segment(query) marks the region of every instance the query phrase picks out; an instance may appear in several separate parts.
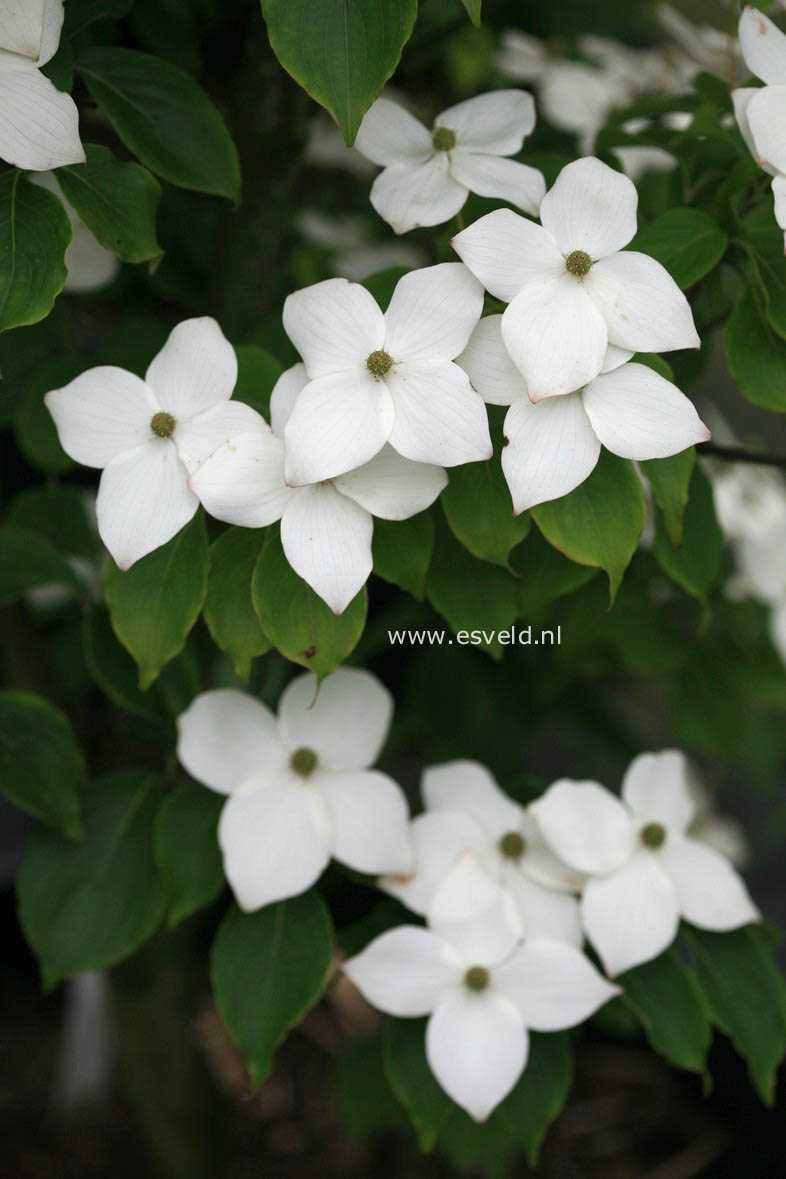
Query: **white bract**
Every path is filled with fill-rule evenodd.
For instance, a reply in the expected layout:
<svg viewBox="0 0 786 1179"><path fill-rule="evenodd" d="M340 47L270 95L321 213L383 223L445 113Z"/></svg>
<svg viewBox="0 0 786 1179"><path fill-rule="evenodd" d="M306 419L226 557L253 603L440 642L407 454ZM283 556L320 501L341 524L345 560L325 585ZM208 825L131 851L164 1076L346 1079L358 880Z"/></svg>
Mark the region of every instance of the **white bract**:
<svg viewBox="0 0 786 1179"><path fill-rule="evenodd" d="M40 69L52 59L58 49L64 16L63 0L0 0L0 159L19 168L31 171L44 171L64 165L84 162L85 157L79 136L77 108L70 96L58 90Z"/></svg>
<svg viewBox="0 0 786 1179"><path fill-rule="evenodd" d="M400 279L384 315L366 288L342 279L330 279L291 294L284 303L284 328L302 357L309 382L297 398L284 431L286 481L290 486L318 483L364 465L388 443L405 458L442 467L490 458L492 451L485 406L464 372L452 360L463 350L482 312L483 294L481 285L462 264L445 263L407 274Z"/></svg>
<svg viewBox="0 0 786 1179"><path fill-rule="evenodd" d="M218 834L226 875L241 908L248 911L303 892L317 880L332 856L359 872L408 872L412 859L406 799L397 784L386 775L369 768L377 758L389 728L394 703L385 687L366 670L341 668L318 686L311 672L293 679L280 697L277 717L251 695L231 689L203 692L178 719L178 757L187 771L207 787L229 796L221 812Z"/></svg>
<svg viewBox="0 0 786 1179"><path fill-rule="evenodd" d="M525 380L532 401L580 389L601 372L609 345L632 352L698 348L700 344L688 301L662 265L644 253L622 250L636 232L637 191L631 180L594 158L588 156L565 166L541 204L541 226L507 210L497 210L479 219L452 240L457 253L492 295L509 304L502 317L501 330L506 349Z"/></svg>
<svg viewBox="0 0 786 1179"><path fill-rule="evenodd" d="M503 423L507 444L502 451L502 465L516 514L545 501L561 497L582 483L596 466L602 444L615 455L636 460L667 457L710 438L710 432L700 420L691 402L671 383L645 365L630 362L631 352L609 346L599 375L577 391L533 402L519 370L513 363L503 343L504 316L494 315L482 318L458 362L467 372L473 385L488 403L511 406Z"/></svg>
<svg viewBox="0 0 786 1179"><path fill-rule="evenodd" d="M683 755L674 750L639 755L630 765L623 780L622 801L597 783L559 780L530 808L549 847L566 863L587 876L580 903L583 928L609 974L616 975L657 956L674 941L681 917L700 928L717 931L734 929L760 918L737 872L721 854L687 834L697 811L687 781L687 765Z"/></svg>
<svg viewBox="0 0 786 1179"><path fill-rule="evenodd" d="M64 289L67 293L90 293L101 289L111 283L119 271L121 266L119 258L101 245L94 236L81 222L72 206L64 199L53 172L31 173L31 181L48 190L58 197L62 203L71 224L72 239L66 251L64 259L67 271Z"/></svg>
<svg viewBox="0 0 786 1179"><path fill-rule="evenodd" d="M501 790L485 766L469 761L454 761L425 770L420 788L427 811L413 820L411 826L415 857L413 873L405 877L386 877L379 884L415 912L425 914L439 886L462 855L471 852L481 866L508 891L517 904L524 937L551 937L579 947L583 942L576 901L568 892L579 889L583 878L560 863L545 844L532 817Z"/></svg>
<svg viewBox="0 0 786 1179"><path fill-rule="evenodd" d="M261 528L281 518L281 542L289 564L337 614L342 612L367 580L372 568L373 516L395 521L406 519L430 506L447 483L444 469L404 458L387 445L365 464L331 480L295 487L287 486L284 475L285 453L283 438L293 405L308 381L303 364L298 364L281 375L271 395L272 432L260 418L259 428L233 438L214 453L191 478L190 486L209 513L218 519L245 527Z"/></svg>
<svg viewBox="0 0 786 1179"><path fill-rule="evenodd" d="M188 485L189 474L228 438L257 426L261 418L247 405L229 400L237 377L236 354L213 318L184 320L173 329L166 344L149 366L144 379L115 366L100 366L89 370L61 389L48 392L44 400L54 420L63 449L74 461L102 470L96 506L99 535L120 568L125 569L172 538L195 514L199 501Z"/></svg>
<svg viewBox="0 0 786 1179"><path fill-rule="evenodd" d="M377 99L364 117L354 145L365 157L384 168L372 185L370 197L373 207L399 234L420 226L434 226L449 220L463 207L469 192L505 200L534 215L546 190L542 174L535 169L507 158L521 151L524 140L535 127L535 106L531 95L521 90L500 90L461 102L438 115L430 131L403 107L385 98Z"/></svg>
<svg viewBox="0 0 786 1179"><path fill-rule="evenodd" d="M344 964L344 970L372 1005L389 1014L401 1017L429 1017L426 1033L426 1053L429 1066L445 1092L477 1121L484 1121L514 1086L527 1064L530 1029L548 1033L579 1024L618 993L577 949L552 939L538 937L521 944L521 925L511 896L482 870L472 856L464 856L450 872L429 905L428 928L403 926L389 930Z"/></svg>

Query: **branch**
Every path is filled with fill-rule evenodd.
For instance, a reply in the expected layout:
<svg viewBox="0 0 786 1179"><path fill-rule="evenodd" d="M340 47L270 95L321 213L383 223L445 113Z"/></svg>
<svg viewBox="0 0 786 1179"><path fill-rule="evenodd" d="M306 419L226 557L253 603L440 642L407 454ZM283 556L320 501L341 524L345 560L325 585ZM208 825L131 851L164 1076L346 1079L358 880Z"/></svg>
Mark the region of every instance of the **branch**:
<svg viewBox="0 0 786 1179"><path fill-rule="evenodd" d="M770 466L786 470L786 455L779 455L749 450L744 447L722 446L707 442L699 444L697 448L698 453L727 461L735 461Z"/></svg>

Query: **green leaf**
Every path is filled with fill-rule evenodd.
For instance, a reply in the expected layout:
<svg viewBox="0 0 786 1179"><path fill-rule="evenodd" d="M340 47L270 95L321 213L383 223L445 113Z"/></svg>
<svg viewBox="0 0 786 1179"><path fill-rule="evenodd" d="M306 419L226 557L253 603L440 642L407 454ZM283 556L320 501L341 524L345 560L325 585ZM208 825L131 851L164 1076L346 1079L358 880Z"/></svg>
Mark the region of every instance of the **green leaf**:
<svg viewBox="0 0 786 1179"><path fill-rule="evenodd" d="M375 518L372 542L373 568L376 575L400 587L421 601L424 595L427 575L434 546L435 529L431 513L421 512L405 521L389 521Z"/></svg>
<svg viewBox="0 0 786 1179"><path fill-rule="evenodd" d="M76 844L42 827L33 833L25 851L17 880L20 923L39 963L46 990L62 979L85 971L106 969L130 955L152 935L163 916L166 900L153 857L152 834L160 786L155 776L141 769L124 769L98 777L83 790L85 838Z"/></svg>
<svg viewBox="0 0 786 1179"><path fill-rule="evenodd" d="M238 362L238 376L232 399L248 404L269 421L271 392L283 370L279 361L265 349L252 345L242 345L235 348Z"/></svg>
<svg viewBox="0 0 786 1179"><path fill-rule="evenodd" d="M425 1052L425 1019L390 1019L386 1025L383 1042L385 1071L392 1089L406 1110L417 1134L421 1149L427 1152L432 1150L455 1108L454 1103L439 1085L427 1063Z"/></svg>
<svg viewBox="0 0 786 1179"><path fill-rule="evenodd" d="M83 492L72 486L61 485L52 487L38 487L29 489L16 496L10 505L4 522L13 527L34 531L64 553L81 557L89 561L95 560L101 550L95 525L88 516L87 499Z"/></svg>
<svg viewBox="0 0 786 1179"><path fill-rule="evenodd" d="M314 672L320 680L334 671L353 650L363 632L366 619L368 602L366 588L362 588L341 615L336 615L292 569L284 555L279 536L275 532L268 537L257 562L252 583L252 600L264 634L284 657Z"/></svg>
<svg viewBox="0 0 786 1179"><path fill-rule="evenodd" d="M462 0L463 5L467 12L473 25L479 29L481 22L481 14L482 0Z"/></svg>
<svg viewBox="0 0 786 1179"><path fill-rule="evenodd" d="M74 463L62 448L54 422L44 402L44 394L52 389L61 388L84 370L84 358L75 356L56 356L47 359L35 368L25 381L14 418L15 436L19 448L31 464L47 472L61 473L72 468Z"/></svg>
<svg viewBox="0 0 786 1179"><path fill-rule="evenodd" d="M125 261L135 263L157 259L163 254L156 237L156 215L162 189L150 172L138 164L120 162L107 147L87 144L85 148L87 163L60 167L55 173L61 191L82 222L102 245Z"/></svg>
<svg viewBox="0 0 786 1179"><path fill-rule="evenodd" d="M691 447L678 454L667 458L640 461L639 467L651 486L656 504L660 509L667 534L673 545L679 545L683 535L683 517L688 500L690 483L695 461L695 448Z"/></svg>
<svg viewBox="0 0 786 1179"><path fill-rule="evenodd" d="M509 568L509 556L512 550L523 541L530 529L531 522L528 514L514 516L510 495L497 455L491 461L470 463L450 470L448 485L442 493L441 502L452 531L469 552L480 559Z"/></svg>
<svg viewBox="0 0 786 1179"><path fill-rule="evenodd" d="M430 602L456 633L486 632L478 645L494 658L501 658L503 647L491 633L509 628L516 616L516 579L505 570L472 557L443 526L437 530L437 538L427 581L427 595Z"/></svg>
<svg viewBox="0 0 786 1179"><path fill-rule="evenodd" d="M739 1054L746 1060L751 1078L763 1101L770 1106L774 1101L777 1069L786 1051L786 984L759 927L749 925L736 930L721 933L689 928L686 932L693 954L697 978L713 1021L731 1040Z"/></svg>
<svg viewBox="0 0 786 1179"><path fill-rule="evenodd" d="M143 691L154 682L164 665L182 650L187 636L197 620L206 595L209 560L207 539L203 514L199 513L168 543L135 563L128 571L122 573L112 561L108 564L105 592L113 629L119 640L134 658L139 668L139 686Z"/></svg>
<svg viewBox="0 0 786 1179"><path fill-rule="evenodd" d="M540 1148L549 1125L562 1110L568 1098L572 1086L573 1064L568 1036L564 1032L546 1034L531 1032L529 1054L525 1070L515 1087L499 1107L499 1116L518 1143L525 1149L530 1166L536 1166Z"/></svg>
<svg viewBox="0 0 786 1179"><path fill-rule="evenodd" d="M60 201L48 191L29 182L20 171L13 169L0 173L0 332L20 326L33 324L47 317L63 287L67 274L64 257L72 236L70 221Z"/></svg>
<svg viewBox="0 0 786 1179"><path fill-rule="evenodd" d="M127 14L131 7L133 0L68 0L65 10L65 17L63 29L63 37L71 37L96 21L107 17L118 18Z"/></svg>
<svg viewBox="0 0 786 1179"><path fill-rule="evenodd" d="M747 291L731 312L724 331L724 341L731 374L740 391L747 400L763 409L786 412L786 340L780 338L758 311L751 292Z"/></svg>
<svg viewBox="0 0 786 1179"><path fill-rule="evenodd" d="M374 298L383 312L386 311L399 280L410 271L410 267L404 266L393 266L377 272L362 280L361 285L365 287Z"/></svg>
<svg viewBox="0 0 786 1179"><path fill-rule="evenodd" d="M186 783L164 798L159 807L154 830L154 853L163 884L169 900L168 925L172 928L185 918L212 902L219 895L224 883L224 874L216 834L218 819L226 798L194 783Z"/></svg>
<svg viewBox="0 0 786 1179"><path fill-rule="evenodd" d="M705 602L709 591L717 579L721 569L724 539L715 511L711 484L701 467L695 467L691 478L690 495L684 517L684 531L680 545L676 548L669 538L661 514L657 514L654 553L661 567L676 583L701 602Z"/></svg>
<svg viewBox="0 0 786 1179"><path fill-rule="evenodd" d="M603 449L598 464L587 480L572 492L562 498L542 504L532 509L532 513L541 531L549 542L571 559L581 564L603 568L608 575L612 603L625 571L635 550L645 522L646 512L642 487L631 463L615 456Z"/></svg>
<svg viewBox="0 0 786 1179"><path fill-rule="evenodd" d="M728 241L727 236L707 213L695 208L673 208L656 217L639 231L630 244L629 249L645 253L657 259L668 271L681 288L685 289L693 285L718 265L725 252Z"/></svg>
<svg viewBox="0 0 786 1179"><path fill-rule="evenodd" d="M82 631L82 647L86 665L91 678L110 700L120 708L158 723L162 720L161 700L157 694L151 691L143 692L138 686L138 670L132 658L118 640L111 626L108 612L100 607L93 607L84 617Z"/></svg>
<svg viewBox="0 0 786 1179"><path fill-rule="evenodd" d="M245 1057L254 1086L259 1085L272 1071L274 1053L290 1029L298 1024L323 994L334 952L333 930L329 913L321 897L314 890L246 914L233 905L220 926L211 950L211 981L216 1002L224 1024Z"/></svg>
<svg viewBox="0 0 786 1179"><path fill-rule="evenodd" d="M694 976L672 949L660 956L621 975L617 981L623 989L621 1000L638 1018L652 1047L676 1067L705 1074L706 1060L711 1040L711 1029L702 1004L701 994Z"/></svg>
<svg viewBox="0 0 786 1179"><path fill-rule="evenodd" d="M396 68L404 45L411 35L417 14L417 0L260 0L271 46L281 64L311 97L335 116L349 146L353 143L362 118Z"/></svg>
<svg viewBox="0 0 786 1179"><path fill-rule="evenodd" d="M266 534L265 530L259 530L234 527L224 532L210 547L210 568L204 610L205 621L217 646L232 658L237 676L244 683L248 681L252 659L270 650L271 644L263 632L253 606L251 591L252 578Z"/></svg>
<svg viewBox="0 0 786 1179"><path fill-rule="evenodd" d="M32 589L41 586L58 585L79 593L80 582L63 554L47 539L28 529L4 527L0 529L0 606L12 603Z"/></svg>
<svg viewBox="0 0 786 1179"><path fill-rule="evenodd" d="M525 618L536 609L571 593L585 584L596 575L596 570L571 561L546 541L541 532L536 529L531 531L524 544L516 550L512 560L513 569L520 579L517 584L517 616Z"/></svg>
<svg viewBox="0 0 786 1179"><path fill-rule="evenodd" d="M77 58L76 67L91 94L129 150L150 170L177 186L228 197L235 203L239 202L241 181L237 151L221 116L206 94L190 75L168 61L127 48L92 46L81 50Z"/></svg>
<svg viewBox="0 0 786 1179"><path fill-rule="evenodd" d="M68 719L41 697L24 692L6 691L0 693L0 791L14 804L73 839L82 835L78 787L85 773L84 759Z"/></svg>
<svg viewBox="0 0 786 1179"><path fill-rule="evenodd" d="M369 1040L363 1039L351 1042L343 1048L337 1064L335 1087L342 1129L350 1140L359 1143L385 1130L394 1129L400 1132L408 1128L406 1115L391 1089L385 1073L380 1037Z"/></svg>

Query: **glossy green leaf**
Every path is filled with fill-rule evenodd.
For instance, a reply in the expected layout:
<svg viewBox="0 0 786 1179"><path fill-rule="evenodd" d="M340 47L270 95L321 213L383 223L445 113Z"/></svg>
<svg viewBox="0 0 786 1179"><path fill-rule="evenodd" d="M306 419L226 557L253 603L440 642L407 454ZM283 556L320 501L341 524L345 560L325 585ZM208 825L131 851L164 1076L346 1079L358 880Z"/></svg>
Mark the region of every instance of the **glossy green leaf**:
<svg viewBox="0 0 786 1179"><path fill-rule="evenodd" d="M47 190L31 183L19 170L11 169L0 173L0 331L36 323L48 315L64 285L67 274L63 257L72 237L71 225L61 202Z"/></svg>
<svg viewBox="0 0 786 1179"><path fill-rule="evenodd" d="M121 709L159 724L163 720L160 696L153 690L142 691L139 687L139 675L137 666L131 656L118 640L112 628L108 612L102 607L95 606L85 615L82 626L82 648L87 668L91 678L107 697Z"/></svg>
<svg viewBox="0 0 786 1179"><path fill-rule="evenodd" d="M0 693L0 792L17 806L72 839L82 834L78 788L85 772L83 755L67 717L39 696L25 692L8 691Z"/></svg>
<svg viewBox="0 0 786 1179"><path fill-rule="evenodd" d="M655 501L662 514L663 523L667 534L673 545L680 545L683 533L683 518L689 495L689 489L696 456L695 448L691 447L676 455L661 459L644 460L639 463L640 469L651 486Z"/></svg>
<svg viewBox="0 0 786 1179"><path fill-rule="evenodd" d="M435 532L433 518L429 512L422 512L408 520L398 521L374 520L372 551L374 573L385 580L399 586L419 600L423 599L428 571L434 546Z"/></svg>
<svg viewBox="0 0 786 1179"><path fill-rule="evenodd" d="M786 412L786 340L777 335L760 313L751 293L747 292L737 303L727 321L724 333L725 346L731 374L741 393L749 401L763 409Z"/></svg>
<svg viewBox="0 0 786 1179"><path fill-rule="evenodd" d="M481 23L481 14L482 0L462 0L463 5L467 12L473 25L477 28Z"/></svg>
<svg viewBox="0 0 786 1179"><path fill-rule="evenodd" d="M642 252L656 258L669 272L679 286L685 289L695 284L715 267L724 255L728 241L727 236L710 216L702 210L684 207L670 209L656 217L639 231L630 244L630 249Z"/></svg>
<svg viewBox="0 0 786 1179"><path fill-rule="evenodd" d="M196 783L185 783L164 798L159 807L154 830L154 853L169 905L168 923L171 928L218 897L224 883L224 874L216 833L218 820L226 798Z"/></svg>
<svg viewBox="0 0 786 1179"><path fill-rule="evenodd" d="M570 1093L573 1074L573 1062L568 1036L565 1032L547 1034L530 1032L529 1054L525 1070L517 1084L500 1106L498 1114L515 1140L524 1148L530 1166L536 1166L541 1145L550 1124L562 1110Z"/></svg>
<svg viewBox="0 0 786 1179"><path fill-rule="evenodd" d="M0 531L0 606L9 604L19 599L29 591L40 586L62 586L77 594L81 588L79 580L63 554L46 538L31 530L13 527L2 527Z"/></svg>
<svg viewBox="0 0 786 1179"><path fill-rule="evenodd" d="M108 148L89 144L85 148L87 163L60 167L55 174L61 191L82 222L105 248L127 262L136 263L158 259L163 254L156 237L156 216L162 189L151 173L138 164L119 161Z"/></svg>
<svg viewBox="0 0 786 1179"><path fill-rule="evenodd" d="M528 513L514 516L510 495L499 461L499 456L488 461L472 463L452 469L449 473L449 482L441 496L441 502L452 531L465 548L476 557L508 568L510 552L523 541L530 529L531 523Z"/></svg>
<svg viewBox="0 0 786 1179"><path fill-rule="evenodd" d="M662 569L687 592L704 603L721 570L724 539L715 511L711 484L701 467L695 467L691 479L689 500L685 510L683 536L678 546L674 545L667 534L665 522L661 514L657 515L654 553Z"/></svg>
<svg viewBox="0 0 786 1179"><path fill-rule="evenodd" d="M638 1017L652 1047L676 1067L705 1074L712 1033L703 1005L701 994L693 974L672 949L656 958L624 973L617 980L623 991L621 1002Z"/></svg>
<svg viewBox="0 0 786 1179"><path fill-rule="evenodd" d="M519 547L513 555L511 564L514 571L519 577L516 588L518 616L526 618L531 612L576 590L596 575L596 570L571 561L546 541L538 528L532 529L524 544Z"/></svg>
<svg viewBox="0 0 786 1179"><path fill-rule="evenodd" d="M233 527L224 532L210 547L210 568L204 610L205 621L216 644L232 658L237 676L243 682L247 682L253 658L270 650L271 644L263 632L252 603L251 588L254 572L266 534L264 530Z"/></svg>
<svg viewBox="0 0 786 1179"><path fill-rule="evenodd" d="M384 1061L386 1074L394 1092L407 1111L417 1135L421 1149L431 1151L456 1107L438 1083L427 1063L425 1052L425 1035L426 1021L422 1019L390 1019L386 1026L384 1036Z"/></svg>

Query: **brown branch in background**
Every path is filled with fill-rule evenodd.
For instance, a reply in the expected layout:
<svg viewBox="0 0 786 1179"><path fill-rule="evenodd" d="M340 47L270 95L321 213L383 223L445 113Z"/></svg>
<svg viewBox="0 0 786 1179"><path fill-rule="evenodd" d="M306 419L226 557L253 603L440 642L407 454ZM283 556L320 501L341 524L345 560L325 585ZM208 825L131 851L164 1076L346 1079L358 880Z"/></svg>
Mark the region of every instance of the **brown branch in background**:
<svg viewBox="0 0 786 1179"><path fill-rule="evenodd" d="M712 443L700 443L697 448L697 453L728 461L735 461L776 467L786 470L786 455L780 455L750 450L744 447L723 446Z"/></svg>

